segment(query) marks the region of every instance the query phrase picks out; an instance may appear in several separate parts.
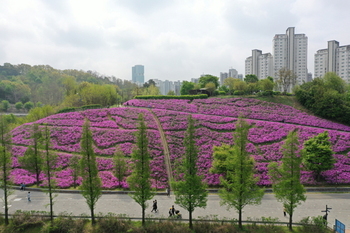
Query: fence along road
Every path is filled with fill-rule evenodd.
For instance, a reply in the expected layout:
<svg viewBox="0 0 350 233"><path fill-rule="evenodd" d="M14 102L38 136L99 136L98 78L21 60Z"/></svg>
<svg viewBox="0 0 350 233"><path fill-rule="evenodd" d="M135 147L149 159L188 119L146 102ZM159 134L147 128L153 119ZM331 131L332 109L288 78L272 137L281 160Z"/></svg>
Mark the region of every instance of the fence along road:
<svg viewBox="0 0 350 233"><path fill-rule="evenodd" d="M350 193L307 193L307 200L296 208L293 218L293 222L299 222L303 217L311 216L325 215L320 211L325 210L326 206L332 208L328 216L329 227L333 226L336 218L346 225L346 229L350 229ZM96 205L95 213L101 213L106 214L110 212L118 214L125 214L131 217L141 217L141 208L129 195L121 194L104 194L99 200ZM27 202L27 191L15 190L9 199L10 213L14 213L17 209L27 211L33 210L40 211L49 211L49 207L44 207L50 202L47 194L43 192L31 190L31 202ZM243 220L254 219L265 217L277 218L282 222L287 222L289 217L283 217L283 211L282 204L276 201L274 195L267 193L263 198L261 205L255 206L246 206L243 211ZM85 214L89 216L90 212L84 198L78 193L58 193L58 195L54 200L54 215L64 212L70 213L73 215L78 215ZM207 207L204 209L196 208L193 214L194 218L209 216L215 216L220 219L227 218L238 218L238 215L234 209L227 210L225 206L220 206L220 199L218 195L211 193L208 197ZM157 218L164 217L168 217L168 211L172 204L182 213L184 219L188 219L188 212L176 205L174 195L169 196L163 195L157 195L153 198L158 200L159 213L151 213L153 199L149 201L149 207L146 211L147 217L152 217ZM4 196L1 192L0 197Z"/></svg>

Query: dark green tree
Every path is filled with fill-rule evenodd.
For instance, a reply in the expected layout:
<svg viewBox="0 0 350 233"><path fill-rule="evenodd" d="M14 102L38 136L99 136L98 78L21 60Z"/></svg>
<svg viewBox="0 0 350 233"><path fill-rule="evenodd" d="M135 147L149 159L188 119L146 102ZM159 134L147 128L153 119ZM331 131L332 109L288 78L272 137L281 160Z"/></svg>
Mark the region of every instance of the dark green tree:
<svg viewBox="0 0 350 233"><path fill-rule="evenodd" d="M301 201L306 201L305 191L304 187L300 182L300 171L301 163L302 159L300 155L298 136L296 130L289 132L289 133L285 142L282 147L283 156L281 160L283 164L279 165L275 162L274 162L269 165L269 174L272 180L273 185L272 185L275 196L278 201L281 202L289 215L289 227L292 231L292 226L294 209L301 204Z"/></svg>
<svg viewBox="0 0 350 233"><path fill-rule="evenodd" d="M125 156L123 152L120 148L119 145L116 149L113 160L114 160L115 170L115 175L118 180L120 188L122 186L121 183L123 180L125 176L125 174L127 170L127 164L125 158Z"/></svg>
<svg viewBox="0 0 350 233"><path fill-rule="evenodd" d="M11 195L13 191L10 190L9 181L9 177L12 163L11 156L11 136L8 124L7 123L3 116L4 115L0 115L0 165L1 169L0 178L1 183L0 186L4 191L3 199L4 203L4 207L5 223L7 226L9 223L9 202L8 198L10 194Z"/></svg>
<svg viewBox="0 0 350 233"><path fill-rule="evenodd" d="M30 101L28 102L26 102L23 107L28 111L34 107L34 103Z"/></svg>
<svg viewBox="0 0 350 233"><path fill-rule="evenodd" d="M10 106L10 104L8 100L2 100L1 103L1 107L3 111L7 112Z"/></svg>
<svg viewBox="0 0 350 233"><path fill-rule="evenodd" d="M258 77L256 75L252 74L248 74L246 75L245 76L244 81L247 83L255 83L259 81Z"/></svg>
<svg viewBox="0 0 350 233"><path fill-rule="evenodd" d="M82 192L83 197L86 199L87 204L90 209L92 222L93 226L95 223L95 218L94 211L96 204L98 200L102 194L101 189L101 181L98 172L95 153L93 149L93 140L92 133L90 129L90 124L88 120L85 120L83 127L82 133L81 144L81 151L82 157L80 161L80 166L82 179L82 183L79 187Z"/></svg>
<svg viewBox="0 0 350 233"><path fill-rule="evenodd" d="M214 83L216 89L219 85L219 78L215 76L207 74L208 75L204 75L200 77L198 83L200 84L201 88L203 88L207 85L206 84L210 83Z"/></svg>
<svg viewBox="0 0 350 233"><path fill-rule="evenodd" d="M332 150L332 146L328 135L328 131L324 131L324 132L319 134L312 138L311 138L304 142L304 148L302 151L303 163L307 170L313 171L316 173L316 177L317 181L320 181L320 175L322 171L326 171L334 167L335 160L333 156L334 152Z"/></svg>
<svg viewBox="0 0 350 233"><path fill-rule="evenodd" d="M39 186L40 181L39 177L42 170L44 161L42 155L42 133L40 129L38 123L37 125L36 123L32 125L31 138L32 141L31 144L27 149L24 155L24 156L19 158L19 162L24 169L26 169L31 172L35 173L36 177L36 183L39 188Z"/></svg>
<svg viewBox="0 0 350 233"><path fill-rule="evenodd" d="M256 185L258 178L254 177L254 159L247 153L246 146L248 142L248 132L251 126L246 121L241 118L239 118L236 124L236 129L233 135L234 141L234 146L229 146L225 145L221 148L214 147L214 161L212 171L216 173L225 171L220 180L223 188L219 190L219 195L222 200L220 204L223 205L227 205L227 209L234 207L238 213L239 217L238 219L240 228L242 228L242 214L243 208L247 205L257 205L261 203L261 200L264 194L264 190Z"/></svg>
<svg viewBox="0 0 350 233"><path fill-rule="evenodd" d="M174 191L175 195L175 203L179 205L185 209L189 212L189 226L192 230L193 227L192 220L192 213L196 207L205 208L207 200L208 193L206 190L207 185L202 181L202 177L197 175L198 166L197 168L198 149L196 145L195 136L195 130L194 121L191 115L189 115L188 120L188 126L187 130L185 134L184 142L185 152L185 157L181 166L179 169L184 172L183 179L179 181L173 182Z"/></svg>
<svg viewBox="0 0 350 233"><path fill-rule="evenodd" d="M180 94L183 95L188 95L190 90L193 90L195 85L195 83L187 81L183 81L180 91Z"/></svg>
<svg viewBox="0 0 350 233"><path fill-rule="evenodd" d="M15 107L18 111L22 109L23 109L23 103L21 102L17 102L15 105Z"/></svg>
<svg viewBox="0 0 350 233"><path fill-rule="evenodd" d="M142 210L142 225L145 226L145 210L147 207L147 201L153 198L155 194L151 189L150 168L150 155L148 149L147 127L145 123L143 114L139 114L138 120L139 122L138 130L136 134L136 145L133 150L131 158L133 163L133 168L132 173L127 180L129 184L130 188L134 192L129 195L141 206Z"/></svg>
<svg viewBox="0 0 350 233"><path fill-rule="evenodd" d="M54 176L55 168L54 168L57 162L57 155L53 153L50 150L51 140L51 136L50 130L46 124L45 128L42 133L44 150L43 167L42 169L45 173L47 177L47 185L48 189L44 191L47 192L49 196L50 216L50 220L52 224L53 220L53 212L54 198L58 195L54 195L54 190L56 186L55 180L51 178Z"/></svg>

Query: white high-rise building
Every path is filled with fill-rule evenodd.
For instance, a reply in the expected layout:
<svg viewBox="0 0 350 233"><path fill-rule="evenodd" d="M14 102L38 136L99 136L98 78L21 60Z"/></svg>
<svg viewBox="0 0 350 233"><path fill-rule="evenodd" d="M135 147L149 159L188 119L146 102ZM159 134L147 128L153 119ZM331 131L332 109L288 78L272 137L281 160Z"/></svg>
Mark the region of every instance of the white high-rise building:
<svg viewBox="0 0 350 233"><path fill-rule="evenodd" d="M286 34L276 34L273 39L273 55L274 75L276 79L279 69L286 68L292 70L297 77L297 84L302 84L303 82L307 82L308 73L307 66L307 60L308 38L303 34L295 34L295 27L290 27L286 30Z"/></svg>
<svg viewBox="0 0 350 233"><path fill-rule="evenodd" d="M316 52L314 60L315 64L314 71L314 77L322 77L325 73L330 72L334 72L346 82L350 84L350 45L340 46L338 41L333 40L328 42L328 49L321 49Z"/></svg>
<svg viewBox="0 0 350 233"><path fill-rule="evenodd" d="M252 49L252 56L248 57L245 61L245 73L246 75L251 74L253 74L257 76L259 80L267 78L269 76L273 76L273 58L271 54L272 53L268 53L262 54L261 50L254 49L253 51Z"/></svg>

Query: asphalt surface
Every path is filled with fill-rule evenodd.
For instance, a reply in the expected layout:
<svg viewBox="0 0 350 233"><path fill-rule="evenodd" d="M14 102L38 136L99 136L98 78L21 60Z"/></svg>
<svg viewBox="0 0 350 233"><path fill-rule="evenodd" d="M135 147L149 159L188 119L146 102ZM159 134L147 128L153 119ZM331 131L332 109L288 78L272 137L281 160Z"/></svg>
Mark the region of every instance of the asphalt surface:
<svg viewBox="0 0 350 233"><path fill-rule="evenodd" d="M307 200L296 208L293 218L293 222L299 222L303 217L323 215L327 205L331 209L328 215L328 226L333 227L336 218L346 225L346 229L350 229L350 193L307 193ZM103 194L96 204L95 213L101 213L106 214L110 212L118 214L124 214L130 217L141 217L141 208L128 194ZM28 191L15 190L13 194L9 197L9 210L11 214L18 210L24 210L49 211L48 203L49 199L46 193L39 191L31 191L31 201L26 200ZM277 218L282 222L288 222L288 217L283 217L283 211L282 204L277 201L272 193L266 193L260 205L256 206L245 206L243 213L243 220L254 219L265 217L270 217ZM83 214L89 215L90 211L82 195L78 193L58 193L54 201L54 214L58 214L64 212L71 213L74 217ZM184 219L188 219L188 213L183 209L174 203L175 199L174 195L169 196L163 195L156 195L153 199L149 201L149 206L146 212L148 217L160 218L164 217L168 217L168 212L171 206L175 204L175 209L180 210ZM209 216L215 216L221 219L225 218L227 219L238 218L238 215L234 209L227 210L225 206L220 206L220 197L216 194L210 194L208 198L206 209L196 208L193 214L194 218ZM158 213L151 213L152 202L156 198L158 203ZM4 194L1 192L0 197Z"/></svg>

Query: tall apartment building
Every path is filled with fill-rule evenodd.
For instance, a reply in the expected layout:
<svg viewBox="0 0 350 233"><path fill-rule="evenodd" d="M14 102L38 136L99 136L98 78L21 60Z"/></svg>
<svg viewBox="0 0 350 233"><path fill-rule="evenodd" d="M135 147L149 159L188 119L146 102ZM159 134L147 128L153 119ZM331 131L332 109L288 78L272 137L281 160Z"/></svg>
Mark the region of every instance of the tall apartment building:
<svg viewBox="0 0 350 233"><path fill-rule="evenodd" d="M132 67L132 81L135 83L140 84L144 84L144 66L142 65L136 65Z"/></svg>
<svg viewBox="0 0 350 233"><path fill-rule="evenodd" d="M223 85L224 84L224 80L228 78L229 77L227 72L220 72L220 85Z"/></svg>
<svg viewBox="0 0 350 233"><path fill-rule="evenodd" d="M276 78L276 75L280 69L285 68L292 70L297 77L297 84L302 84L303 82L307 82L308 73L307 66L307 58L308 38L303 34L295 34L295 27L290 27L286 30L286 34L276 34L273 39L273 57L274 75Z"/></svg>
<svg viewBox="0 0 350 233"><path fill-rule="evenodd" d="M330 72L334 72L346 82L350 84L350 45L339 46L339 42L334 40L328 42L328 49L321 49L316 52L314 60L315 65L314 70L314 77L322 77L325 73Z"/></svg>
<svg viewBox="0 0 350 233"><path fill-rule="evenodd" d="M272 53L267 53L263 54L261 50L254 49L253 51L252 49L252 56L248 57L245 61L245 74L253 74L257 76L259 80L267 78L269 76L273 76L273 58L271 54Z"/></svg>

